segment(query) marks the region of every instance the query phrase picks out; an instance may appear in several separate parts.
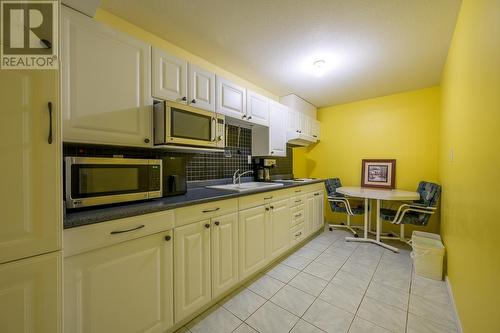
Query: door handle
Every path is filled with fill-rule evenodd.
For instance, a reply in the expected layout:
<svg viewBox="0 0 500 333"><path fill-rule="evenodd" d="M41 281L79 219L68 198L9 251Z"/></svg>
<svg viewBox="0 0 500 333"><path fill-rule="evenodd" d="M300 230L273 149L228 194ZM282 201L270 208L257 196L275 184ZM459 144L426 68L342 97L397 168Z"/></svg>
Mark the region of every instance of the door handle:
<svg viewBox="0 0 500 333"><path fill-rule="evenodd" d="M214 212L219 210L220 209L218 206L217 208L204 210L201 212L205 213Z"/></svg>
<svg viewBox="0 0 500 333"><path fill-rule="evenodd" d="M145 227L145 225L139 225L139 226L128 229L123 230L111 231L110 233L111 235L125 233L141 229Z"/></svg>
<svg viewBox="0 0 500 333"><path fill-rule="evenodd" d="M216 129L216 118L212 117L211 119L212 125L211 131L212 137L212 141L215 142L216 140L216 134L217 136Z"/></svg>
<svg viewBox="0 0 500 333"><path fill-rule="evenodd" d="M52 126L53 128L52 119L52 102L48 102L49 120L49 129L48 140L48 144L52 144L53 140L53 133Z"/></svg>

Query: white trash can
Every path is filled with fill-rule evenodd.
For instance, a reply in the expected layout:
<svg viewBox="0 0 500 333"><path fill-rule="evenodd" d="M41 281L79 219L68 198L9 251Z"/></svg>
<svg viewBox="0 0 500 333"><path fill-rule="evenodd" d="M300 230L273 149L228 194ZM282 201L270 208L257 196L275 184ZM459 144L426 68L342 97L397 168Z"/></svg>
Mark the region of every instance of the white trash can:
<svg viewBox="0 0 500 333"><path fill-rule="evenodd" d="M436 280L442 280L443 272L443 263L445 251L444 245L442 243L439 235L426 233L424 233L429 235L415 234L415 231L412 235L411 245L413 249L411 256L414 262L415 273L420 276Z"/></svg>

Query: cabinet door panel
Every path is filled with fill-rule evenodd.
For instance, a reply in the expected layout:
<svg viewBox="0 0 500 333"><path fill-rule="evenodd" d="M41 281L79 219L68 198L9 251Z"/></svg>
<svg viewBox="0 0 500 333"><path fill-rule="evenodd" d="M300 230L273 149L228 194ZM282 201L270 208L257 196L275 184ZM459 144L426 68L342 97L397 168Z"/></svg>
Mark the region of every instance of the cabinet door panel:
<svg viewBox="0 0 500 333"><path fill-rule="evenodd" d="M238 214L234 213L229 215L218 217L212 220L211 242L212 264L212 289L213 297L216 297L233 286L238 282Z"/></svg>
<svg viewBox="0 0 500 333"><path fill-rule="evenodd" d="M266 97L249 90L247 90L247 120L252 123L265 126L269 126L269 99Z"/></svg>
<svg viewBox="0 0 500 333"><path fill-rule="evenodd" d="M1 71L0 78L0 146L3 161L0 166L0 206L2 215L0 219L0 263L10 261L56 250L60 248L62 204L61 189L61 160L60 111L58 101L58 71L22 70L24 71ZM48 102L52 102L52 144L48 144L49 128L49 115Z"/></svg>
<svg viewBox="0 0 500 333"><path fill-rule="evenodd" d="M314 194L312 193L308 193L307 195L306 193L305 206L305 233L308 235L314 232L315 216L315 205Z"/></svg>
<svg viewBox="0 0 500 333"><path fill-rule="evenodd" d="M171 233L167 232L145 237L67 258L64 262L64 286L65 332L99 333L118 332L126 333L147 332L163 332L173 324L172 241L166 241L165 237Z"/></svg>
<svg viewBox="0 0 500 333"><path fill-rule="evenodd" d="M291 217L290 212L290 208L288 204L288 199L279 201L269 204L272 207L268 224L269 246L270 252L269 256L271 261L272 260L288 250L290 242L290 223Z"/></svg>
<svg viewBox="0 0 500 333"><path fill-rule="evenodd" d="M151 111L152 105L150 83L151 62L150 46L125 34L112 29L68 8L63 7L62 18L62 68L63 141L134 146L151 146Z"/></svg>
<svg viewBox="0 0 500 333"><path fill-rule="evenodd" d="M323 193L321 192L315 192L314 195L314 231L316 231L322 228L324 224L324 208Z"/></svg>
<svg viewBox="0 0 500 333"><path fill-rule="evenodd" d="M153 96L157 98L175 101L175 102L186 103L187 75L187 62L161 50L153 47L152 51L153 67L152 65L153 91Z"/></svg>
<svg viewBox="0 0 500 333"><path fill-rule="evenodd" d="M270 110L269 140L270 154L272 156L279 156L286 157L286 127L288 111L286 106L271 101Z"/></svg>
<svg viewBox="0 0 500 333"><path fill-rule="evenodd" d="M0 265L0 332L5 333L31 332L44 333L56 333L61 332L61 307L60 290L61 258L60 253L51 253L14 262Z"/></svg>
<svg viewBox="0 0 500 333"><path fill-rule="evenodd" d="M174 252L175 256L174 263L175 310L175 321L178 322L204 305L211 300L210 257L211 259L210 247L210 220L206 220L174 229ZM205 228L207 224L209 228Z"/></svg>
<svg viewBox="0 0 500 333"><path fill-rule="evenodd" d="M204 109L210 111L215 111L215 74L192 64L189 64L188 85L188 103L195 107Z"/></svg>
<svg viewBox="0 0 500 333"><path fill-rule="evenodd" d="M216 91L217 95L216 102L217 103L216 112L223 114L230 117L241 119L245 116L246 118L246 89L231 82L221 77L217 76L216 79Z"/></svg>
<svg viewBox="0 0 500 333"><path fill-rule="evenodd" d="M249 276L267 264L268 260L267 253L267 233L266 226L267 214L264 205L239 212L239 269L240 279L243 279Z"/></svg>

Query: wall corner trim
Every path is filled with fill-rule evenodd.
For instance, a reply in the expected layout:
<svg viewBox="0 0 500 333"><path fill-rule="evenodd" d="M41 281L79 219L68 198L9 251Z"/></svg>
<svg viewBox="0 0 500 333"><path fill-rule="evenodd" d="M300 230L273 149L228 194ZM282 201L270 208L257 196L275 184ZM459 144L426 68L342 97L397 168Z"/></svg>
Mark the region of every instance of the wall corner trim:
<svg viewBox="0 0 500 333"><path fill-rule="evenodd" d="M448 294L452 302L453 309L454 313L455 320L459 333L464 333L460 319L458 313L457 309L456 304L452 290L451 283L448 277L448 275L445 276L445 281L447 289Z"/></svg>

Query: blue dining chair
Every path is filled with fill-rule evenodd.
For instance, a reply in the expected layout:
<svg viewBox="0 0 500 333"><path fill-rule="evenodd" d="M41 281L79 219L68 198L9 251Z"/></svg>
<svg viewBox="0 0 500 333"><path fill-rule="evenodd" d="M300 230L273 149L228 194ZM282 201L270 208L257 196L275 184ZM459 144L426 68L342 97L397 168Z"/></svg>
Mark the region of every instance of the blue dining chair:
<svg viewBox="0 0 500 333"><path fill-rule="evenodd" d="M364 215L364 205L360 203L355 206L352 206L349 199L343 194L336 192L337 188L342 187L341 182L339 178L330 178L325 181L325 185L327 193L327 199L329 203L332 212L342 213L346 213L346 223L335 224L333 223L329 223L329 230L331 231L335 228L341 228L346 229L353 233L354 237L358 237L358 235L354 228L351 224L350 217L356 215Z"/></svg>
<svg viewBox="0 0 500 333"><path fill-rule="evenodd" d="M389 234L389 235L380 237L386 239L393 239L397 236L401 241L406 242L404 232L404 224L410 224L424 226L428 224L430 216L434 214L437 208L437 204L441 193L441 187L439 184L423 181L421 181L418 186L417 191L421 198L410 203L402 203L397 210L388 208L382 208L380 212L380 216L383 220L400 226L400 235Z"/></svg>

